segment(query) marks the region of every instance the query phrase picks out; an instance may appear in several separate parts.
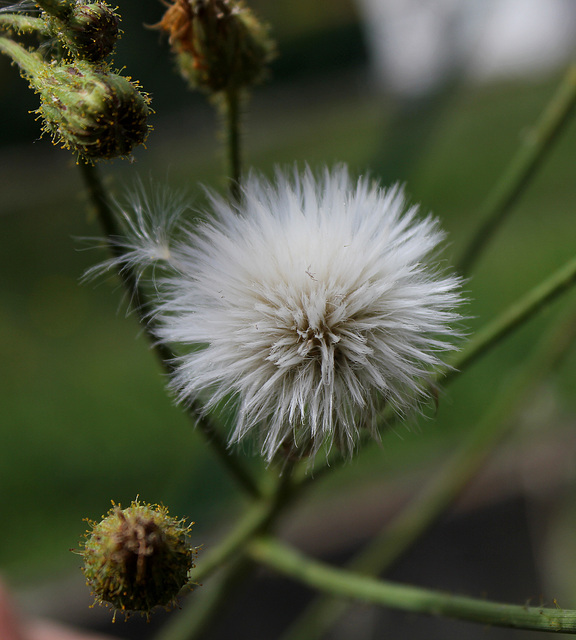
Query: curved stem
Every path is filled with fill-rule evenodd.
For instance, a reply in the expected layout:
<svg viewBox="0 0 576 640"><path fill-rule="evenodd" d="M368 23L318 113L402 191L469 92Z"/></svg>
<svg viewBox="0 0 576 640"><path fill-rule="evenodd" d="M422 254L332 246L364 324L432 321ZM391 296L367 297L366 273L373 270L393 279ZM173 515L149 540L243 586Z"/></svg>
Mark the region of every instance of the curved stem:
<svg viewBox="0 0 576 640"><path fill-rule="evenodd" d="M576 64L572 64L565 75L561 84L531 131L524 138L523 143L476 215L483 222L464 252L458 269L464 274L469 273L488 243L529 183L532 177L551 149L558 136L573 114L576 103Z"/></svg>
<svg viewBox="0 0 576 640"><path fill-rule="evenodd" d="M244 575L251 567L244 562L250 559L245 556L246 544L257 535L268 533L287 503L295 497L298 488L292 480L291 468L278 478L271 494L251 506L225 539L200 561L192 576L195 582L199 583L211 576L214 572L223 567L224 575L221 582L205 603L200 605L200 612L195 605L193 598L180 614L173 619L157 636L155 640L191 640L196 637L197 631L206 629L204 623L198 624L198 616L205 616L206 624L212 616L213 610L221 601L220 590L227 590L235 581L236 570ZM225 563L230 563L229 567L224 567Z"/></svg>
<svg viewBox="0 0 576 640"><path fill-rule="evenodd" d="M451 459L441 465L441 469L391 522L348 565L349 569L369 575L377 575L384 572L401 557L455 500L480 469L486 459L513 426L511 418L533 387L553 369L576 339L576 317L572 306L570 312L561 318L540 342L528 362L522 364L504 386L484 417L469 431L463 444ZM321 595L310 605L282 638L282 640L314 640L321 637L337 620L349 605L346 601L336 600L326 595Z"/></svg>
<svg viewBox="0 0 576 640"><path fill-rule="evenodd" d="M32 81L37 76L46 68L46 64L36 55L30 52L20 44L6 37L0 37L0 51L11 57L14 62L19 66L22 71L26 73L28 78Z"/></svg>
<svg viewBox="0 0 576 640"><path fill-rule="evenodd" d="M260 491L255 481L238 459L232 456L225 441L213 422L203 412L198 402L192 402L187 408L188 414L198 427L222 463L246 493L253 497L260 496ZM167 345L156 340L154 333L154 326L150 323L151 307L139 284L136 274L130 268L120 267L118 273L124 287L130 296L131 302L143 330L166 373L171 374L174 368L175 355ZM101 225L108 240L108 246L115 257L122 256L123 249L115 240L121 235L112 208L96 167L86 163L80 163L79 166L91 200L95 208Z"/></svg>
<svg viewBox="0 0 576 640"><path fill-rule="evenodd" d="M452 595L427 589L407 586L360 575L346 570L335 568L313 559L288 546L270 538L259 538L249 545L249 554L257 561L310 586L339 597L359 599L368 603L416 613L447 617L494 626L576 634L576 611L506 604Z"/></svg>

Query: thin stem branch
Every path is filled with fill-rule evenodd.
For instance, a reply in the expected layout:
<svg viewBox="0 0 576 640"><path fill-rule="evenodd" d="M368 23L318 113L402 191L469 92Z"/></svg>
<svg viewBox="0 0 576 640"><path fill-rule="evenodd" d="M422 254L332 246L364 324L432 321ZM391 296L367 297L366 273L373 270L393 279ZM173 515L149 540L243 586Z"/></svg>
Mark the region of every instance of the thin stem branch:
<svg viewBox="0 0 576 640"><path fill-rule="evenodd" d="M239 558L220 570L219 574L207 585L200 585L190 596L191 600L183 611L178 615L156 635L154 640L197 640L203 637L212 625L216 622L218 617L240 587L240 583L254 568L255 564L253 560L239 554Z"/></svg>
<svg viewBox="0 0 576 640"><path fill-rule="evenodd" d="M459 267L460 272L465 274L469 273L492 237L503 222L515 203L526 188L534 174L547 156L560 133L573 115L576 104L576 64L572 63L556 92L533 128L523 139L523 143L495 186L477 213L477 218L483 222L464 252Z"/></svg>
<svg viewBox="0 0 576 640"><path fill-rule="evenodd" d="M556 365L576 339L576 319L573 306L569 313L562 316L540 342L528 361L519 366L495 399L486 414L472 429L468 430L464 443L451 459L441 465L441 469L409 503L360 554L353 559L347 568L368 575L377 575L383 573L407 551L453 502L481 468L486 459L513 426L512 417L528 394ZM314 640L320 637L333 625L349 605L346 601L334 599L327 595L321 595L306 610L282 638L282 640Z"/></svg>
<svg viewBox="0 0 576 640"><path fill-rule="evenodd" d="M516 329L533 317L548 304L572 287L576 282L576 258L572 258L545 280L537 285L492 321L479 330L449 362L453 369L448 371L443 379L445 384L465 370L476 360L492 348Z"/></svg>
<svg viewBox="0 0 576 640"><path fill-rule="evenodd" d="M248 495L257 498L260 494L260 490L248 470L230 452L225 441L211 419L204 414L198 402L192 402L187 408L188 414L198 427L224 466ZM118 275L130 297L131 303L141 326L165 372L170 375L174 369L175 355L169 347L155 338L153 324L150 319L152 310L149 302L139 284L137 276L132 269L123 266L118 269ZM96 167L87 163L80 163L79 166L91 200L95 208L101 225L108 241L108 246L115 257L121 257L123 250L116 240L121 236L108 196Z"/></svg>
<svg viewBox="0 0 576 640"><path fill-rule="evenodd" d="M249 545L249 554L257 561L310 586L339 597L358 599L371 604L423 614L447 617L494 626L576 634L576 611L506 604L452 595L431 590L402 585L361 575L342 569L335 568L313 559L278 541L270 538L259 538Z"/></svg>
<svg viewBox="0 0 576 640"><path fill-rule="evenodd" d="M238 201L240 197L240 188L242 171L241 148L241 133L240 129L241 101L240 94L238 89L230 89L225 92L223 109L225 122L225 134L227 151L228 173L230 196L233 201Z"/></svg>
<svg viewBox="0 0 576 640"><path fill-rule="evenodd" d="M283 474L278 478L272 491L268 497L252 504L227 537L200 561L192 576L195 582L200 583L209 577L220 568L225 572L220 584L209 598L207 603L200 605L200 612L196 607L193 598L180 614L162 630L155 640L191 640L196 637L198 627L196 619L198 615L206 616L206 623L211 615L211 607L217 605L220 600L219 589L226 589L234 580L235 570L242 570L243 575L252 567L244 564L246 545L255 537L270 531L283 509L297 494L297 488L292 478L291 469L285 469ZM223 565L231 563L228 567ZM238 568L235 563L240 563ZM202 625L202 631L206 626Z"/></svg>

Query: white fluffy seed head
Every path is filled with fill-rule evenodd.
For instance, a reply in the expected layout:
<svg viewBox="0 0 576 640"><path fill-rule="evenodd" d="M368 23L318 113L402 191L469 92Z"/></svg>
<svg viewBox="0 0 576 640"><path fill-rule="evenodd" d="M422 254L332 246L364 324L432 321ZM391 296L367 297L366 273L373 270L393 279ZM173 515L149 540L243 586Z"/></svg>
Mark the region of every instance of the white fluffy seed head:
<svg viewBox="0 0 576 640"><path fill-rule="evenodd" d="M211 215L172 243L166 255L172 273L157 284L159 339L192 348L180 358L172 383L182 401L205 396L207 409L232 396L237 402L237 420L230 442L239 442L253 431L259 434L263 454L270 461L281 448L314 454L326 442L352 453L363 427L377 437L375 416L384 401L401 413L414 407L427 395L429 373L441 366L441 352L453 348L460 281L429 264L443 236L432 216L418 218L416 207L409 207L399 186L384 191L366 179L353 182L344 166L315 175L309 170L287 174L278 169L274 182L252 174L245 182L241 204L234 206L218 196L211 196ZM157 242L135 228L128 243L132 255L149 256ZM165 212L158 219L173 220Z"/></svg>

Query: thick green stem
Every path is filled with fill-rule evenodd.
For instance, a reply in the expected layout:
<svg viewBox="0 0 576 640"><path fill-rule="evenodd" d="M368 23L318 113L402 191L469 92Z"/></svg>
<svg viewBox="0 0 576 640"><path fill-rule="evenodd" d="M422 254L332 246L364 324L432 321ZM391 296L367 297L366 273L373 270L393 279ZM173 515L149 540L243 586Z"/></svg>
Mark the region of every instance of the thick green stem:
<svg viewBox="0 0 576 640"><path fill-rule="evenodd" d="M370 575L377 575L386 571L438 518L449 507L480 469L487 458L513 425L512 417L532 389L556 364L565 354L576 338L576 320L574 309L570 307L570 313L557 322L540 343L528 361L521 366L503 386L484 417L469 431L463 444L450 460L442 464L439 473L429 481L421 491L349 565L348 569ZM318 598L283 636L282 640L314 640L321 637L336 621L348 606L348 602L323 595Z"/></svg>
<svg viewBox="0 0 576 640"><path fill-rule="evenodd" d="M0 51L11 57L14 62L21 68L31 80L41 75L48 66L40 58L26 50L24 47L8 38L0 37Z"/></svg>
<svg viewBox="0 0 576 640"><path fill-rule="evenodd" d="M222 463L243 490L251 496L256 497L260 495L260 490L248 471L230 452L225 441L211 419L203 413L202 408L197 402L192 402L187 408L189 414ZM150 320L152 308L140 286L136 275L131 268L122 267L118 269L118 274L126 290L130 296L131 302L140 323L165 372L169 374L173 372L175 355L169 347L155 338L153 325ZM96 210L98 218L106 236L110 250L115 257L122 257L123 248L115 241L122 235L118 226L105 189L95 166L80 162L79 166L91 200Z"/></svg>
<svg viewBox="0 0 576 640"><path fill-rule="evenodd" d="M304 555L296 550L271 538L260 538L251 543L248 550L253 559L312 587L339 597L349 598L386 607L423 614L448 617L493 626L576 634L576 611L505 604L452 595L431 590L407 586L360 575L343 569L334 568Z"/></svg>
<svg viewBox="0 0 576 640"><path fill-rule="evenodd" d="M460 262L459 269L464 274L469 273L489 241L502 223L514 204L529 184L532 177L551 149L554 143L574 112L576 104L576 64L571 64L561 84L532 130L524 137L523 142L510 164L486 199L477 214L477 218L483 222L466 249Z"/></svg>

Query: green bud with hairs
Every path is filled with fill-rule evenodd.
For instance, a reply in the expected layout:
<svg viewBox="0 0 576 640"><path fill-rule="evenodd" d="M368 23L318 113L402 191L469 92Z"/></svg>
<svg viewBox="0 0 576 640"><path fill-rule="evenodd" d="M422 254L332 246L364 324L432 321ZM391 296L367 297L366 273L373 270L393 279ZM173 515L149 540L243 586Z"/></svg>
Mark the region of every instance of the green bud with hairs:
<svg viewBox="0 0 576 640"><path fill-rule="evenodd" d="M110 70L104 65L96 66L82 60L72 63L61 64L44 62L37 54L29 52L20 45L6 38L0 38L0 50L11 56L40 97L40 107L37 112L43 120L43 131L50 133L55 143L75 153L79 158L89 162L97 160L129 156L134 148L146 140L150 128L147 122L150 111L148 97L140 92L137 86L127 78Z"/></svg>
<svg viewBox="0 0 576 640"><path fill-rule="evenodd" d="M118 73L94 69L90 64L80 61L75 64L68 64L54 67L52 76L44 81L40 89L41 105L38 111L44 121L44 130L52 135L56 142L87 160L108 159L130 155L134 148L145 141L149 131L147 119L149 113L148 98L140 93L134 84Z"/></svg>
<svg viewBox="0 0 576 640"><path fill-rule="evenodd" d="M71 11L66 13L63 18L48 16L47 21L51 31L55 34L63 45L75 58L87 60L91 62L99 62L112 53L120 33L119 26L119 16L106 2L78 2Z"/></svg>
<svg viewBox="0 0 576 640"><path fill-rule="evenodd" d="M157 606L169 608L175 604L177 595L184 588L190 587L189 571L193 568L197 549L189 545L188 536L191 525L169 516L167 507L141 503L136 499L125 509L115 504L100 522L89 521L92 529L86 533L80 552L84 559L83 571L97 603L111 605L114 610L128 615L134 611L147 615Z"/></svg>

